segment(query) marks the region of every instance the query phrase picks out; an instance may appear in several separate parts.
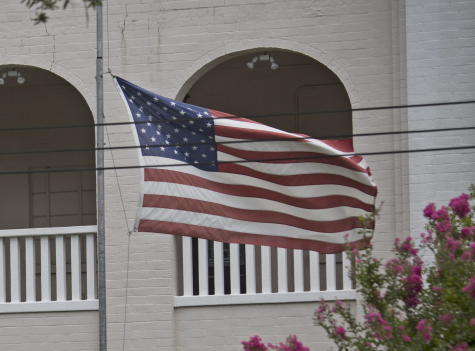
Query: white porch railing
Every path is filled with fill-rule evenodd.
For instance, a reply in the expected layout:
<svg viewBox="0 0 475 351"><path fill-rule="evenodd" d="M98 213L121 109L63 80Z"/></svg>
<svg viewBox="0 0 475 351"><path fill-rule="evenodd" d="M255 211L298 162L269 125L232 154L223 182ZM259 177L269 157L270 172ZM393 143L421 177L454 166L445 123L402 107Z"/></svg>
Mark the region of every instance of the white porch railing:
<svg viewBox="0 0 475 351"><path fill-rule="evenodd" d="M57 311L76 310L94 310L98 308L98 302L96 296L96 226L77 226L75 227L59 227L0 230L0 313Z"/></svg>
<svg viewBox="0 0 475 351"><path fill-rule="evenodd" d="M351 263L345 254L321 254L314 252L299 250L273 249L265 246L230 244L223 244L219 242L211 242L204 239L194 239L183 237L178 248L181 257L179 292L175 299L175 307L186 306L236 304L297 302L340 299L341 300L355 299L356 295L348 274Z"/></svg>

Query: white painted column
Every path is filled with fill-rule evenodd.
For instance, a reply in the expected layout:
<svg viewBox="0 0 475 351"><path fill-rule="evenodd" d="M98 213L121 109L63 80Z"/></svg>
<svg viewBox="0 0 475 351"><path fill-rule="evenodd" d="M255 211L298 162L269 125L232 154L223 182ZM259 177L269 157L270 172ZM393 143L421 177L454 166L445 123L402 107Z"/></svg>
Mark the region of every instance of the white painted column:
<svg viewBox="0 0 475 351"><path fill-rule="evenodd" d="M255 246L246 244L245 246L246 276L246 294L256 294L256 276L255 253Z"/></svg>
<svg viewBox="0 0 475 351"><path fill-rule="evenodd" d="M213 242L214 264L214 277L215 295L224 295L224 271L223 248L223 242Z"/></svg>
<svg viewBox="0 0 475 351"><path fill-rule="evenodd" d="M10 272L11 294L11 302L20 302L21 298L21 286L20 263L20 253L19 238L10 238Z"/></svg>
<svg viewBox="0 0 475 351"><path fill-rule="evenodd" d="M310 251L309 254L309 260L310 282L310 290L313 292L320 291L320 260L319 253L314 251Z"/></svg>
<svg viewBox="0 0 475 351"><path fill-rule="evenodd" d="M25 278L26 302L35 302L36 300L36 255L34 243L34 237L25 237Z"/></svg>
<svg viewBox="0 0 475 351"><path fill-rule="evenodd" d="M66 276L66 254L64 236L58 235L55 239L56 253L55 251L56 265L56 293L58 301L65 301L67 297ZM44 251L43 248L43 241L42 243L42 254L47 251L49 256L49 249ZM42 280L43 278L43 257L42 259ZM43 288L43 282L42 284L42 290Z"/></svg>
<svg viewBox="0 0 475 351"><path fill-rule="evenodd" d="M207 245L208 243L206 239L198 238L198 265L199 287L199 295L209 295L208 284L208 249Z"/></svg>
<svg viewBox="0 0 475 351"><path fill-rule="evenodd" d="M336 290L336 263L335 254L327 254L326 257L326 283L327 287L326 290L328 291L332 291Z"/></svg>
<svg viewBox="0 0 475 351"><path fill-rule="evenodd" d="M303 251L301 250L296 250L293 250L294 266L294 288L295 292L303 292L304 290L304 279L303 258Z"/></svg>
<svg viewBox="0 0 475 351"><path fill-rule="evenodd" d="M239 244L229 243L230 251L230 274L231 280L230 278L231 288L231 295L240 295L240 271L239 248Z"/></svg>
<svg viewBox="0 0 475 351"><path fill-rule="evenodd" d="M261 246L261 264L262 286L262 293L271 293L272 289L271 280L272 276L271 267L271 248L267 246Z"/></svg>
<svg viewBox="0 0 475 351"><path fill-rule="evenodd" d="M183 282L183 296L193 296L193 275L192 252L192 238L188 237L182 237L182 248Z"/></svg>
<svg viewBox="0 0 475 351"><path fill-rule="evenodd" d="M71 238L71 278L72 300L74 301L81 300L81 249L80 244L79 235L72 235Z"/></svg>
<svg viewBox="0 0 475 351"><path fill-rule="evenodd" d="M277 251L277 259L278 273L277 277L278 285L278 292L280 293L284 293L288 292L288 285L287 262L287 250L282 248L278 248Z"/></svg>
<svg viewBox="0 0 475 351"><path fill-rule="evenodd" d="M41 301L51 301L51 268L50 245L49 236L43 236L40 240L40 255L41 285ZM58 285L58 275L56 275L57 283ZM58 269L58 263L56 263L56 269ZM56 241L56 245L58 245L58 241ZM58 250L58 247L55 248Z"/></svg>

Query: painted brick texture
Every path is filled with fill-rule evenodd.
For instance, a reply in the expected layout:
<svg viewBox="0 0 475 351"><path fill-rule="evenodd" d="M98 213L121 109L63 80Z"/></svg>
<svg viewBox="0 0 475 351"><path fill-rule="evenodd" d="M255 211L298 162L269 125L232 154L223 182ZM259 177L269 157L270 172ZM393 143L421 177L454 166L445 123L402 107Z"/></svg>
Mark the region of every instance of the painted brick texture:
<svg viewBox="0 0 475 351"><path fill-rule="evenodd" d="M473 98L474 85L475 7L472 1L369 0L204 0L141 0L137 1L115 0L105 8L105 65L114 73L165 96L175 97L197 77L196 73L209 63L233 52L262 47L275 47L303 53L323 63L335 72L346 86L353 108ZM106 171L106 202L108 337L110 350L181 350L240 350L240 341L257 333L273 343L282 340L289 334L295 333L314 350L329 349L331 345L320 330L312 325L314 303L180 308L174 309L173 298L176 292L176 263L174 239L167 235L133 233L133 224L138 198L140 170ZM83 94L91 110L95 112L95 20L93 11L87 23L82 6L77 3L70 9L53 13L47 26L33 26L29 19L30 13L16 0L5 0L0 15L0 64L26 64L48 69L69 81ZM395 236L421 228L420 209L431 197L440 202L461 191L474 179L475 159L473 153L459 151L440 154L373 156L367 158L379 187L379 197L384 203L374 243L379 256L385 257ZM97 312L0 315L0 350L43 350L60 349L98 351ZM352 129L356 133L467 125L474 121L470 106L422 110L354 112ZM465 133L437 135L367 137L355 139L356 150L362 152L402 149L406 147L429 147L473 144L473 133ZM122 122L128 120L124 106L113 86L110 75L105 75L105 122ZM133 141L129 126L111 126L106 128L106 145L118 146L131 145ZM106 166L138 165L136 150L106 152Z"/></svg>

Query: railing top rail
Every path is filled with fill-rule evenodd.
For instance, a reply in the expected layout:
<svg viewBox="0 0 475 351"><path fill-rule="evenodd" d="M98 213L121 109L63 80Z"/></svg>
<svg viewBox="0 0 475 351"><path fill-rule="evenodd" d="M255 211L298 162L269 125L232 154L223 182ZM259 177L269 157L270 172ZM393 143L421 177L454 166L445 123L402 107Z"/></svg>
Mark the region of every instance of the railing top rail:
<svg viewBox="0 0 475 351"><path fill-rule="evenodd" d="M36 228L9 229L0 230L0 238L5 237L13 237L36 236L62 235L75 234L97 233L97 225L90 225L88 226L78 226L58 227Z"/></svg>

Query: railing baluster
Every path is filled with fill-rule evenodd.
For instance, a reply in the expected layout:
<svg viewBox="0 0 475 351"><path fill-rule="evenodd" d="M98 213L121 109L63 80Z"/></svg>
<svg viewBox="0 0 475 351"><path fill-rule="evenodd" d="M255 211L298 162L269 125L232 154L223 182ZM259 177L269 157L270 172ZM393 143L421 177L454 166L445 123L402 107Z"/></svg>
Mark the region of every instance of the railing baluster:
<svg viewBox="0 0 475 351"><path fill-rule="evenodd" d="M51 268L50 245L49 236L43 236L40 240L40 259L41 269L40 267L41 273L41 301L51 301Z"/></svg>
<svg viewBox="0 0 475 351"><path fill-rule="evenodd" d="M59 235L55 237L56 249L56 289L57 301L65 301L67 297L66 278L66 260L64 235ZM43 254L43 247L42 252Z"/></svg>
<svg viewBox="0 0 475 351"><path fill-rule="evenodd" d="M343 290L351 290L352 286L351 287L352 284L351 279L349 275L351 268L351 261L348 256L347 252L342 252L342 264L343 284Z"/></svg>
<svg viewBox="0 0 475 351"><path fill-rule="evenodd" d="M246 294L256 294L256 277L255 254L255 246L246 244L245 246L246 268Z"/></svg>
<svg viewBox="0 0 475 351"><path fill-rule="evenodd" d="M20 302L21 298L21 290L20 253L19 238L10 238L10 275L11 279L10 283L11 285L11 302Z"/></svg>
<svg viewBox="0 0 475 351"><path fill-rule="evenodd" d="M309 260L310 282L310 290L314 292L319 291L320 291L320 260L319 253L314 251L310 251L309 254Z"/></svg>
<svg viewBox="0 0 475 351"><path fill-rule="evenodd" d="M193 266L192 259L192 237L182 237L182 253L183 275L183 296L193 296Z"/></svg>
<svg viewBox="0 0 475 351"><path fill-rule="evenodd" d="M4 239L0 237L0 303L4 303L6 300L6 272L5 253L5 248Z"/></svg>
<svg viewBox="0 0 475 351"><path fill-rule="evenodd" d="M95 234L96 226L72 226L70 227L28 228L0 230L0 313L33 312L44 312L62 310L92 310L97 309L98 303L96 296L97 283L95 241ZM52 292L52 287L56 287L56 293ZM69 262L71 266L71 270L69 275Z"/></svg>
<svg viewBox="0 0 475 351"><path fill-rule="evenodd" d="M327 291L331 291L336 290L336 263L335 254L326 254L326 289Z"/></svg>
<svg viewBox="0 0 475 351"><path fill-rule="evenodd" d="M223 242L213 242L214 262L214 279L215 295L224 295L224 272L223 249Z"/></svg>
<svg viewBox="0 0 475 351"><path fill-rule="evenodd" d="M95 294L96 288L95 261L94 249L95 245L94 234L87 234L86 239L86 259L87 281L87 300L91 300L96 298Z"/></svg>
<svg viewBox="0 0 475 351"><path fill-rule="evenodd" d="M262 293L271 293L271 279L272 275L271 268L271 251L270 247L266 246L261 246L261 264L262 286Z"/></svg>
<svg viewBox="0 0 475 351"><path fill-rule="evenodd" d="M81 262L80 241L78 235L72 235L71 238L71 282L72 296L72 300L81 300Z"/></svg>
<svg viewBox="0 0 475 351"><path fill-rule="evenodd" d="M236 295L240 294L240 271L239 248L239 244L232 243L228 246L230 246L230 272L231 280L230 278L231 288L231 294Z"/></svg>
<svg viewBox="0 0 475 351"><path fill-rule="evenodd" d="M287 262L287 250L282 248L278 248L277 251L277 255L278 277L278 291L279 293L283 293L288 292L288 285Z"/></svg>
<svg viewBox="0 0 475 351"><path fill-rule="evenodd" d="M32 302L36 301L36 259L34 241L34 237L26 237L25 240L25 274L26 302Z"/></svg>
<svg viewBox="0 0 475 351"><path fill-rule="evenodd" d="M304 280L303 259L303 251L301 250L297 250L297 249L293 251L294 259L293 258L294 264L294 291L297 292L303 292L304 290Z"/></svg>
<svg viewBox="0 0 475 351"><path fill-rule="evenodd" d="M199 295L208 295L208 243L206 239L198 238L198 266L199 288Z"/></svg>

